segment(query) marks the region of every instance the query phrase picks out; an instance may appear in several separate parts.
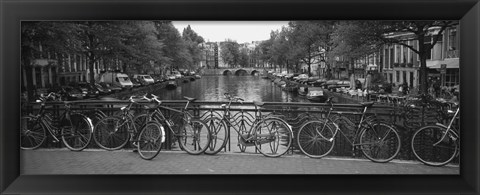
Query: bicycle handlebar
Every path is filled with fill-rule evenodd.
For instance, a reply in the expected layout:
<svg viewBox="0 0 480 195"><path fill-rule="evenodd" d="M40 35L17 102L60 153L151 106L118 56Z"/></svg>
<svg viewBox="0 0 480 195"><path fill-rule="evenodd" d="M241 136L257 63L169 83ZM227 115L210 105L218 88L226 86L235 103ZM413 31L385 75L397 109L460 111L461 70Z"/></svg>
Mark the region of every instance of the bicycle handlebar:
<svg viewBox="0 0 480 195"><path fill-rule="evenodd" d="M233 97L228 93L224 93L225 98L229 100L230 101L234 101L242 103L245 101L243 98L237 97L238 96Z"/></svg>
<svg viewBox="0 0 480 195"><path fill-rule="evenodd" d="M144 99L150 102L153 101L155 101L159 104L161 104L161 101L158 99L159 97L153 94L151 94L152 98L147 98L146 95L148 94L146 94L141 98Z"/></svg>

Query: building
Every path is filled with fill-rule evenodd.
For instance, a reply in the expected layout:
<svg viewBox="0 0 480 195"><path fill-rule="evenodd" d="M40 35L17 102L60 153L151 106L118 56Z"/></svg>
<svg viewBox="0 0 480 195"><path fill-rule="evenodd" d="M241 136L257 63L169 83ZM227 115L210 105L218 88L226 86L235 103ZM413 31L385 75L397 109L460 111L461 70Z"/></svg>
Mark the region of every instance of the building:
<svg viewBox="0 0 480 195"><path fill-rule="evenodd" d="M33 81L33 86L35 89L48 88L61 85L66 85L73 82L88 82L90 71L88 67L88 58L82 54L72 54L64 53L62 54L50 51L44 48L40 45L38 45L38 52L32 55L33 59L29 65L23 64L21 72L22 80L22 87L26 88L27 84L27 76L31 76ZM94 69L95 79L103 71L112 70L122 70L122 62L119 60L108 60L100 59L94 63ZM27 75L27 71L25 70L25 66L32 66L32 75Z"/></svg>
<svg viewBox="0 0 480 195"><path fill-rule="evenodd" d="M459 37L459 25L451 28L447 28L443 33L428 55L427 58L427 67L430 80L431 79L437 79L441 80L442 86L453 86L459 84ZM383 63L382 63L384 75L388 82L398 84L406 82L411 86L417 88L419 84L419 76L420 60L418 54L417 54L407 47L397 44L393 44L389 45L384 45L382 48ZM402 42L418 49L419 42L412 33L397 33L389 36L399 37L404 40ZM439 32L439 28L431 28L429 33L422 42L426 45L431 45L433 41L433 37ZM442 65L444 68L442 71Z"/></svg>

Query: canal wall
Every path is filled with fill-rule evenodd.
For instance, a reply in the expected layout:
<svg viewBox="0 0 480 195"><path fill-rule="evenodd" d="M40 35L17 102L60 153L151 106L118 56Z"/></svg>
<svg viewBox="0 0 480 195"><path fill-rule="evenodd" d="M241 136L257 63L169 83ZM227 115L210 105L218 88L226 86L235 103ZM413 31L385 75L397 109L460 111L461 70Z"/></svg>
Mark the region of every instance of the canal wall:
<svg viewBox="0 0 480 195"><path fill-rule="evenodd" d="M208 76L223 75L223 72L226 70L222 69L204 69L202 72L204 76Z"/></svg>
<svg viewBox="0 0 480 195"><path fill-rule="evenodd" d="M120 92L105 96L108 97L119 99L125 99L133 95L137 96L138 95L143 95L147 93L152 93L155 91L165 88L169 81L164 81L164 82L152 84L151 85L143 86L135 88L127 89ZM195 78L191 76L189 76L184 78L175 80L177 87L184 84L185 83L193 82L196 80L191 81L191 78ZM188 80L188 82L184 82L184 80Z"/></svg>

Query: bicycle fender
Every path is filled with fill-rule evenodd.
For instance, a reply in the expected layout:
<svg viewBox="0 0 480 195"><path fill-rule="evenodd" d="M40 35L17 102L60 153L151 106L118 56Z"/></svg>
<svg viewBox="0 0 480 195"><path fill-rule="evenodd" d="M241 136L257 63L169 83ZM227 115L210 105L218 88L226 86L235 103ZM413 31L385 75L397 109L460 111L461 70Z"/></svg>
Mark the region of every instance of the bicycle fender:
<svg viewBox="0 0 480 195"><path fill-rule="evenodd" d="M441 123L437 123L434 125L440 126L446 129L448 128L448 127Z"/></svg>
<svg viewBox="0 0 480 195"><path fill-rule="evenodd" d="M89 124L90 129L93 134L94 128L93 121L88 117L85 115L81 113L72 113L69 115L80 115L80 116L85 118ZM71 116L68 116L68 120L71 120L70 117Z"/></svg>

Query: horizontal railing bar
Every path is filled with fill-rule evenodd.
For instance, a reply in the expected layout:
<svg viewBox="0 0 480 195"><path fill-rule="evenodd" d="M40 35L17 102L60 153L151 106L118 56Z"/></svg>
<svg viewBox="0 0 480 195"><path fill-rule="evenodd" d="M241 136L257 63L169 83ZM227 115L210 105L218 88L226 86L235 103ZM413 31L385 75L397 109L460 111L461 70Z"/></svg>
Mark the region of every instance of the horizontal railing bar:
<svg viewBox="0 0 480 195"><path fill-rule="evenodd" d="M286 106L309 107L316 106L321 107L330 107L330 105L326 103L314 103L292 102L264 102L263 107L268 106ZM73 105L76 104L101 105L110 104L108 105L119 104L126 104L131 103L127 100L103 101L95 100L91 100L87 101L83 100L77 101L69 101L69 103ZM228 104L229 102L198 101L196 101L190 104L193 105L215 105ZM363 108L362 104L334 104L334 108L342 107L355 108ZM184 100L162 100L162 103L169 104L175 104L180 103L184 104L188 101ZM232 106L251 105L255 104L252 102L246 102L240 103L236 102L232 102ZM374 105L371 107L380 108L389 108L391 109L396 107L392 106L387 106L378 104L380 105ZM46 104L53 105L64 105L64 102L46 102ZM135 103L142 104L147 104L153 102L143 101L135 102ZM29 104L35 105L40 103L33 102Z"/></svg>

